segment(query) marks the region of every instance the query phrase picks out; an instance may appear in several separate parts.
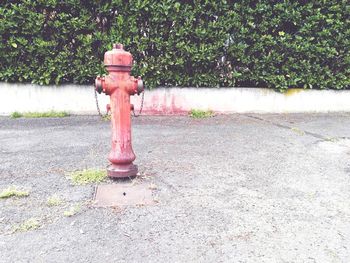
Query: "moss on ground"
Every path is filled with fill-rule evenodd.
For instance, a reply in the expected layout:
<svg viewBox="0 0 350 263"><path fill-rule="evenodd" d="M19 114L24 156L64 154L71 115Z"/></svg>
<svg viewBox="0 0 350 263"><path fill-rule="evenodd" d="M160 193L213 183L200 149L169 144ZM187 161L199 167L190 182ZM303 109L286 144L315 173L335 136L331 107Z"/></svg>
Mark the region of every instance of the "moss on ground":
<svg viewBox="0 0 350 263"><path fill-rule="evenodd" d="M69 174L69 178L72 180L73 184L78 185L83 185L93 183L98 183L102 182L107 178L107 174L105 170L91 169L85 169L87 170L77 171L73 172Z"/></svg>
<svg viewBox="0 0 350 263"><path fill-rule="evenodd" d="M39 118L58 117L66 117L70 115L70 114L64 111L51 111L47 112L26 112L22 113L18 112L14 112L9 116L12 118L22 118L20 117L29 118Z"/></svg>
<svg viewBox="0 0 350 263"><path fill-rule="evenodd" d="M214 112L210 110L206 111L193 109L189 112L189 116L193 118L205 118L212 117L214 116Z"/></svg>
<svg viewBox="0 0 350 263"><path fill-rule="evenodd" d="M38 220L34 218L31 218L18 225L13 228L13 232L26 232L32 230L34 230L40 227L40 224Z"/></svg>
<svg viewBox="0 0 350 263"><path fill-rule="evenodd" d="M55 194L51 196L47 199L47 205L51 207L55 206L59 206L59 205L63 204L64 200L63 200L57 195Z"/></svg>
<svg viewBox="0 0 350 263"><path fill-rule="evenodd" d="M80 204L76 204L78 205L75 205L69 208L69 210L64 211L63 214L64 216L69 217L73 216L80 212L81 210L82 209Z"/></svg>
<svg viewBox="0 0 350 263"><path fill-rule="evenodd" d="M27 191L20 190L18 189L14 186L11 186L6 189L2 190L0 194L0 198L3 199L14 197L25 197L29 196L29 192Z"/></svg>

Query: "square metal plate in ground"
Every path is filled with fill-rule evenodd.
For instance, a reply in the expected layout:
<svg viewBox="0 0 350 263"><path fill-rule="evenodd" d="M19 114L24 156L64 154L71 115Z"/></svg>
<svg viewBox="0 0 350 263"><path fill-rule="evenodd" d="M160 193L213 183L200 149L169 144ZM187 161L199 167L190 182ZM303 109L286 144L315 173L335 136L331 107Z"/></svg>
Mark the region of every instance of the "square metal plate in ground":
<svg viewBox="0 0 350 263"><path fill-rule="evenodd" d="M94 201L94 205L100 207L108 207L134 205L149 205L154 203L152 192L148 185L142 184L134 184L136 185L130 184L108 184L104 185L99 185L96 189Z"/></svg>

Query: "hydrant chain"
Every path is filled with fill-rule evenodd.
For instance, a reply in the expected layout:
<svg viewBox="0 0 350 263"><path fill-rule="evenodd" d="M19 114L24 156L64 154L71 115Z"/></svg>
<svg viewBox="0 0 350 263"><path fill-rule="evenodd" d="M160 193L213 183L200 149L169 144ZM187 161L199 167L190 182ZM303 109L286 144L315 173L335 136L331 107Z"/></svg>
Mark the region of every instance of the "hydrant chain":
<svg viewBox="0 0 350 263"><path fill-rule="evenodd" d="M143 108L144 101L144 97L145 91L142 92L141 103L139 113L136 115L134 108L132 110L134 118L135 117L139 117L141 115Z"/></svg>
<svg viewBox="0 0 350 263"><path fill-rule="evenodd" d="M95 100L97 111L99 116L103 119L109 116L108 111L106 112L107 113L103 115L101 112L99 105L97 94L97 92L94 86L94 92Z"/></svg>

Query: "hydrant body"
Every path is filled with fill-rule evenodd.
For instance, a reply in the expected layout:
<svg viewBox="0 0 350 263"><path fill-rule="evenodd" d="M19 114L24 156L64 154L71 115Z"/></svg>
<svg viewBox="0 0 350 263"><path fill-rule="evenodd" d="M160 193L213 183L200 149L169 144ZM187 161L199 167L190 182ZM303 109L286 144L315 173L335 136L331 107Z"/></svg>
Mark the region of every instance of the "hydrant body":
<svg viewBox="0 0 350 263"><path fill-rule="evenodd" d="M141 78L135 78L130 75L133 59L131 54L123 49L122 44L114 44L112 50L105 53L104 62L106 68L109 74L103 77L97 77L95 81L95 88L99 93L103 92L110 97L111 124L112 130L112 146L108 158L111 163L107 169L108 177L119 178L132 177L137 175L138 169L133 163L136 157L133 151L131 141L131 120L130 111L132 106L130 103L130 96L132 95L141 93L144 88Z"/></svg>

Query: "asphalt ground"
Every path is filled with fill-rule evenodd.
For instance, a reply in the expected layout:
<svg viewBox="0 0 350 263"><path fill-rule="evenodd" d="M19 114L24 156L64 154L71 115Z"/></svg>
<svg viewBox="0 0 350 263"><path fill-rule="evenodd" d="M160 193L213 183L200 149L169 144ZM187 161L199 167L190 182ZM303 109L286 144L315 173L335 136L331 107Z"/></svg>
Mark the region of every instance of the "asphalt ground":
<svg viewBox="0 0 350 263"><path fill-rule="evenodd" d="M90 168L105 168L108 163L106 158L110 148L110 124L94 116L75 116L64 118L32 119L18 119L0 118L0 191L14 185L30 192L29 197L0 199L0 262L328 262L350 262L350 113L334 114L304 114L270 115L247 114L221 115L205 119L193 119L189 117L140 117L133 120L133 147L137 157L135 163L139 165L140 175L132 182L139 185L152 186L154 204L122 207L98 208L91 205L96 185L74 186L67 177L68 172ZM19 231L13 230L31 218L36 220L38 228ZM54 207L47 205L47 199L56 193L64 202ZM64 212L73 207L78 207L74 215L67 217ZM126 182L107 180L107 184L122 184Z"/></svg>

